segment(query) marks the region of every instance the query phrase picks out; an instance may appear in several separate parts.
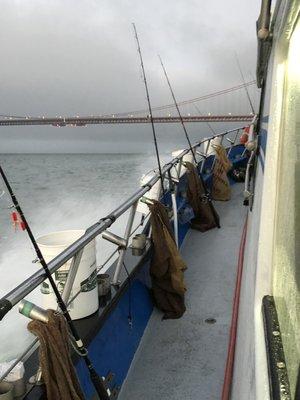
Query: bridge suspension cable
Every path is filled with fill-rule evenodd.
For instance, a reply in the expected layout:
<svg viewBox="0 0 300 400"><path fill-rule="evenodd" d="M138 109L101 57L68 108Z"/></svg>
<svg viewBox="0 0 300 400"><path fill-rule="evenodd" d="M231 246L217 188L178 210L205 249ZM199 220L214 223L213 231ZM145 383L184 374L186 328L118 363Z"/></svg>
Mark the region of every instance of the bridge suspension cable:
<svg viewBox="0 0 300 400"><path fill-rule="evenodd" d="M107 118L114 118L116 123L119 118L130 117L143 115L147 117L149 110L147 109L141 109L139 110L135 110L119 113L112 113L103 115L95 115L87 117L78 117L80 116L64 118L62 117L51 118L45 116L41 117L36 117L20 116L5 114L0 115L0 125L14 125L13 121L10 123L6 123L8 119L16 121L20 120L31 120L39 121L42 119L48 120L50 119L54 121L52 122L68 119L72 120L78 118L88 120L92 119L103 120L106 122ZM178 106L182 106L196 103L230 93L243 89L244 90L256 83L255 79L242 84L198 97L178 102ZM152 111L160 111L174 108L175 107L174 103L155 107L152 107ZM236 117L245 117L241 115ZM171 122L176 122L171 119L170 117ZM243 118L239 118L239 120L244 120ZM30 125L29 121L28 121L27 125ZM134 122L133 120L130 121Z"/></svg>
<svg viewBox="0 0 300 400"><path fill-rule="evenodd" d="M242 84L238 85L225 89L198 97L178 102L178 105L181 106L199 102L226 94L243 89L244 89L255 84L256 84L256 80L250 80L252 81L245 82ZM134 110L126 112L118 113L113 113L116 117L120 117L130 115L142 114L147 113L148 109L141 109L139 110ZM152 107L152 111L159 111L173 108L175 107L174 103L170 103L172 104L161 105L163 106ZM113 114L108 114L104 116L112 115Z"/></svg>

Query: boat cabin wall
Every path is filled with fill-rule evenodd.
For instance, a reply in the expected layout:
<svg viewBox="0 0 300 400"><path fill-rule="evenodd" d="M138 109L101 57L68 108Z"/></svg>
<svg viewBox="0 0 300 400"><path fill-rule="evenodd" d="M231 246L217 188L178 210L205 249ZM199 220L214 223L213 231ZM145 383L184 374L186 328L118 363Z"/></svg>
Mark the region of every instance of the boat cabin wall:
<svg viewBox="0 0 300 400"><path fill-rule="evenodd" d="M244 272L239 317L239 323L235 361L232 399L265 400L270 398L270 389L262 311L262 300L265 295L274 295L282 334L292 399L296 398L297 374L300 360L299 335L300 280L297 265L296 243L299 238L299 207L300 203L299 192L296 188L299 184L299 130L300 124L299 117L300 95L300 55L299 14L300 6L299 1L282 0L276 6L276 20L273 20L272 47L262 101L262 112L260 116L259 147L256 170L253 211L249 212L247 238L244 263Z"/></svg>

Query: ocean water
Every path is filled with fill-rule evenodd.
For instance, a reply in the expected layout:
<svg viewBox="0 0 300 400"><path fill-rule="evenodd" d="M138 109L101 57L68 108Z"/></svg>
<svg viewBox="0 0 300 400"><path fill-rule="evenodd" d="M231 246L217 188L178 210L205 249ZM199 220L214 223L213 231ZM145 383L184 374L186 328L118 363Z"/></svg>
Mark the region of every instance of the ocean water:
<svg viewBox="0 0 300 400"><path fill-rule="evenodd" d="M112 211L139 187L139 181L141 176L156 166L155 156L146 154L14 154L9 155L1 155L1 165L6 173L33 232L36 237L55 231L71 229L85 229L92 224ZM11 222L9 208L11 201L4 186L1 181L0 188L0 297L4 295L37 270L40 265L32 263L36 256L26 232L15 231ZM16 307L1 321L0 338L0 362L16 357L33 338L26 330L28 319L20 315ZM97 240L97 265L99 265L115 247L102 240ZM125 229L126 215L116 222L111 229L115 233L122 235ZM26 298L39 304L39 290L36 290ZM161 160L166 161L169 157L165 155Z"/></svg>

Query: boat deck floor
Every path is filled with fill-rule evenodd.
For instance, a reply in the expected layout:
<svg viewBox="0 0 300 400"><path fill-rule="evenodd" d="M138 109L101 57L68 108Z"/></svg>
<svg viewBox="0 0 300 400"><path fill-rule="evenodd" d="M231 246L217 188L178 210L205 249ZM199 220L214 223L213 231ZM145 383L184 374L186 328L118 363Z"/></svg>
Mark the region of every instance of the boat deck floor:
<svg viewBox="0 0 300 400"><path fill-rule="evenodd" d="M242 203L242 184L237 184L232 187L232 199L228 202L216 202L215 206L220 216L221 229L216 229L203 233L191 230L187 234L182 249L182 255L187 264L188 268L185 273L185 278L187 286L186 301L187 311L181 319L175 320L162 320L162 313L157 310L153 312L118 398L120 400L177 400L181 399L219 400L221 395L228 344L239 247L246 211ZM215 319L216 323L207 323L206 319Z"/></svg>

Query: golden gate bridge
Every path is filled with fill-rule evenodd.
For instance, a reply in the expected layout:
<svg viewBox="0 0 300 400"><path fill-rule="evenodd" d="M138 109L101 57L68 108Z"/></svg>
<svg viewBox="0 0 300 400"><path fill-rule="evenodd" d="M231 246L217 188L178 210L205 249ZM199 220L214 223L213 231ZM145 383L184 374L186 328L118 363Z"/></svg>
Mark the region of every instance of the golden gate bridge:
<svg viewBox="0 0 300 400"><path fill-rule="evenodd" d="M79 115L69 117L57 116L53 117L41 116L36 117L28 116L0 115L0 126L46 125L58 127L79 127L97 124L143 124L151 122L148 110L143 109L126 112L102 115L79 116ZM190 112L186 113L182 113L183 120L190 123L201 122L246 122L251 121L253 117L252 113L244 113L240 114L228 112L223 114L207 112L198 113L194 116ZM243 84L235 86L222 90L187 100L182 101L177 104L181 107L192 106L198 103L243 90L247 87L253 86L257 81L253 80ZM174 104L168 104L160 106L153 107L152 112L160 115L153 115L153 119L155 123L177 123L181 121L177 115L172 116L170 110L174 109Z"/></svg>

